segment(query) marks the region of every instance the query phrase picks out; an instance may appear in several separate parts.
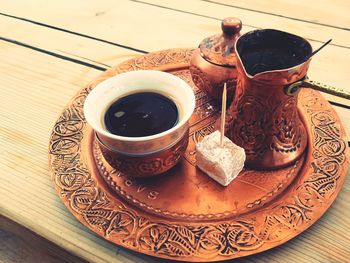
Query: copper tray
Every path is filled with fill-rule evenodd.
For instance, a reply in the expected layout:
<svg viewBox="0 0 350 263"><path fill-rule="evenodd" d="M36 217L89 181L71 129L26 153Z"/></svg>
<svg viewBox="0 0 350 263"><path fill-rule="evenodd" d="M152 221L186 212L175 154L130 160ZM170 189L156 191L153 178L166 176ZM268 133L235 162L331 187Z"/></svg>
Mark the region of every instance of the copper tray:
<svg viewBox="0 0 350 263"><path fill-rule="evenodd" d="M345 133L338 117L328 102L316 91L304 89L300 93L298 108L308 133L308 148L304 156L291 167L275 171L262 171L246 170L225 189L199 171L195 166L195 143L213 130L215 121L218 116L218 107L204 92L197 89L192 82L188 69L189 61L193 50L185 49L172 49L149 54L125 62L102 74L100 78L79 92L65 108L54 126L50 141L50 164L56 188L61 199L74 216L87 227L105 239L124 247L138 252L158 257L186 261L215 261L235 258L257 253L279 245L296 236L317 221L333 202L341 188L347 171L348 155ZM88 93L99 82L118 73L137 69L156 69L170 72L189 82L196 94L197 106L191 122L189 147L182 161L171 171L157 178L138 180L130 178L111 168L102 156L91 129L86 123L83 114L83 104Z"/></svg>

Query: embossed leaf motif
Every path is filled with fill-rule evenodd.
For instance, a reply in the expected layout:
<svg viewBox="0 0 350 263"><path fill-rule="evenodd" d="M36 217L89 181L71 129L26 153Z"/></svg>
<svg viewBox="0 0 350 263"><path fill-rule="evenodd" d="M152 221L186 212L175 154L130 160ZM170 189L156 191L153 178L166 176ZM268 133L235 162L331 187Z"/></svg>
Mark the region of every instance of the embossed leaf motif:
<svg viewBox="0 0 350 263"><path fill-rule="evenodd" d="M74 113L74 115L72 115L72 119L84 120L83 112L82 108L85 100L86 95L84 94L83 94L76 97L72 104L72 110Z"/></svg>
<svg viewBox="0 0 350 263"><path fill-rule="evenodd" d="M255 243L257 240L255 236L252 232L248 231L241 231L237 234L236 239L236 243L241 246L249 246L255 244Z"/></svg>
<svg viewBox="0 0 350 263"><path fill-rule="evenodd" d="M176 231L171 231L169 237L168 242L172 244L174 246L180 249L186 253L184 254L190 254L195 252L195 250L189 241ZM176 228L178 228L177 226Z"/></svg>
<svg viewBox="0 0 350 263"><path fill-rule="evenodd" d="M342 152L345 147L345 145L342 145L344 144L340 142L335 140L331 140L321 146L320 149L325 155L330 156L336 156L340 154L340 152Z"/></svg>
<svg viewBox="0 0 350 263"><path fill-rule="evenodd" d="M81 170L77 168L75 169L69 169L71 168L64 169L62 166L62 170L66 170L65 171L59 178L59 181L56 182L59 183L60 186L66 190L75 190L80 188L85 182L86 184L86 178L84 172L84 170Z"/></svg>
<svg viewBox="0 0 350 263"><path fill-rule="evenodd" d="M314 113L314 118L312 118L312 122L316 124L316 126L325 126L333 124L336 121L334 117L329 114L329 112L325 111L320 111L315 114Z"/></svg>
<svg viewBox="0 0 350 263"><path fill-rule="evenodd" d="M112 233L115 228L115 224L118 222L120 222L120 215L119 213L115 215L111 221L107 229L106 230L106 236L108 236Z"/></svg>
<svg viewBox="0 0 350 263"><path fill-rule="evenodd" d="M329 161L324 164L323 170L332 175L336 175L337 171L338 173L339 167L339 163L338 163L335 161Z"/></svg>
<svg viewBox="0 0 350 263"><path fill-rule="evenodd" d="M71 122L69 122L66 126L66 130L70 132L71 133L79 132L80 131L82 127L82 123L81 122L73 121Z"/></svg>
<svg viewBox="0 0 350 263"><path fill-rule="evenodd" d="M166 229L161 235L159 228L155 227L152 227L150 230L151 243L149 245L154 249L152 250L156 251L160 250L161 246L166 242L169 236L169 231Z"/></svg>
<svg viewBox="0 0 350 263"><path fill-rule="evenodd" d="M80 122L76 121L64 121L57 124L56 124L55 128L55 132L59 135L65 136L70 135L72 135L78 132L80 132L83 126L84 125Z"/></svg>
<svg viewBox="0 0 350 263"><path fill-rule="evenodd" d="M282 215L286 222L293 227L294 227L298 226L303 223L304 219L303 217L303 213L300 211L295 207L285 207L283 208L284 212Z"/></svg>
<svg viewBox="0 0 350 263"><path fill-rule="evenodd" d="M117 213L113 218L110 223L106 231L106 234L107 236L114 232L117 233L127 235L129 234L129 232L127 228L128 225L132 224L133 220L128 216L123 216L123 214L119 213Z"/></svg>
<svg viewBox="0 0 350 263"><path fill-rule="evenodd" d="M206 238L204 238L200 240L200 244L201 248L203 248L205 253L205 251L217 251L218 248L220 243L218 242L214 242L218 240L213 240L209 237Z"/></svg>
<svg viewBox="0 0 350 263"><path fill-rule="evenodd" d="M235 248L238 246L236 238L237 238L238 232L235 228L233 231L229 232L228 237L227 235L227 239L230 245Z"/></svg>
<svg viewBox="0 0 350 263"><path fill-rule="evenodd" d="M76 176L74 175L76 174L70 173L68 174L66 174L62 177L64 185L67 187L69 187L73 185L75 181Z"/></svg>
<svg viewBox="0 0 350 263"><path fill-rule="evenodd" d="M167 239L169 235L169 231L167 230L165 230L160 236L158 240L158 246L160 247Z"/></svg>
<svg viewBox="0 0 350 263"><path fill-rule="evenodd" d="M72 209L80 214L88 215L90 214L91 215L90 211L90 207L93 202L94 202L95 198L96 189L95 188L91 188L85 187L87 188L81 188L75 191L72 195L70 199L70 202Z"/></svg>
<svg viewBox="0 0 350 263"><path fill-rule="evenodd" d="M175 242L171 242L171 241L168 243L166 243L166 248L169 250L170 254L177 256L187 256L191 254L189 251L184 250L184 248L182 246Z"/></svg>
<svg viewBox="0 0 350 263"><path fill-rule="evenodd" d="M227 238L230 245L231 245L232 251L249 250L254 249L258 247L263 243L261 241L251 230L240 227L239 227L230 232L229 233Z"/></svg>
<svg viewBox="0 0 350 263"><path fill-rule="evenodd" d="M77 204L85 205L89 205L91 203L91 199L87 197L81 196L77 196L75 200L76 200Z"/></svg>
<svg viewBox="0 0 350 263"><path fill-rule="evenodd" d="M98 196L97 198L98 202L94 203L93 208L94 209L98 209L103 208L101 209L107 208L108 210L110 202L110 201L107 197L106 199L106 194L104 192L100 191L98 192Z"/></svg>
<svg viewBox="0 0 350 263"><path fill-rule="evenodd" d="M51 149L52 153L57 154L71 154L73 150L72 148L77 146L77 144L75 141L68 139L61 139L57 141L56 141L51 145Z"/></svg>
<svg viewBox="0 0 350 263"><path fill-rule="evenodd" d="M319 128L316 128L315 131L317 134L317 138L318 136L317 140L324 139L322 140L327 139L332 139L332 138L331 134L328 134L327 131L324 130Z"/></svg>
<svg viewBox="0 0 350 263"><path fill-rule="evenodd" d="M154 227L153 226L150 230L150 233L152 241L154 242L158 241L159 233L159 229Z"/></svg>
<svg viewBox="0 0 350 263"><path fill-rule="evenodd" d="M225 233L229 226L229 224L224 223L222 224L221 224L216 227L220 232Z"/></svg>
<svg viewBox="0 0 350 263"><path fill-rule="evenodd" d="M120 227L128 226L131 222L132 223L133 220L131 219L124 219L120 221L118 225Z"/></svg>
<svg viewBox="0 0 350 263"><path fill-rule="evenodd" d="M210 232L200 239L200 245L204 250L204 252L216 252L222 250L222 248L226 247L227 241L225 237L221 234L215 231L211 232Z"/></svg>
<svg viewBox="0 0 350 263"><path fill-rule="evenodd" d="M191 245L194 246L195 242L195 236L192 231L185 227L181 226L180 226L176 228L178 229L177 230L180 235L184 238L188 240Z"/></svg>
<svg viewBox="0 0 350 263"><path fill-rule="evenodd" d="M85 216L87 222L92 225L96 227L100 230L102 230L106 227L108 226L108 219L105 217L104 212L100 211L96 211L88 213Z"/></svg>
<svg viewBox="0 0 350 263"><path fill-rule="evenodd" d="M318 158L322 157L323 156L321 152L319 151L314 151L312 154L313 158L317 159Z"/></svg>
<svg viewBox="0 0 350 263"><path fill-rule="evenodd" d="M308 187L306 188L300 189L299 199L300 201L305 207L313 209L321 204L322 204L322 200L319 197L316 191Z"/></svg>

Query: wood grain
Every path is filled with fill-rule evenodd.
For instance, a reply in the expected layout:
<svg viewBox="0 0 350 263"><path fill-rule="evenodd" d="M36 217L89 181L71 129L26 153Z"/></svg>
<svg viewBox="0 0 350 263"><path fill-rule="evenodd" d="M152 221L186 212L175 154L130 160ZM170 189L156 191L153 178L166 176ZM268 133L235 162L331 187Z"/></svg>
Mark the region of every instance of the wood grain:
<svg viewBox="0 0 350 263"><path fill-rule="evenodd" d="M60 31L51 29L43 26L36 26L30 23L3 16L0 15L0 23L2 27L2 36L11 39L36 47L62 55L78 59L104 68L108 68L127 59L132 58L142 53L125 48L119 47L115 45L100 42L92 39L86 38Z"/></svg>
<svg viewBox="0 0 350 263"><path fill-rule="evenodd" d="M243 1L235 0L214 0L212 1L205 1L221 4L225 6L232 6L239 8L246 9L253 12L260 12L270 14L279 17L286 18L292 20L301 20L313 24L326 26L331 28L333 27L350 29L350 19L347 11L350 9L350 2L339 0L335 1L331 0L305 1L283 0L262 1L248 0Z"/></svg>
<svg viewBox="0 0 350 263"><path fill-rule="evenodd" d="M227 5L228 6L219 5L209 2L200 1L193 5L189 5L186 0L171 1L153 0L145 0L139 1L135 0L135 2L142 3L148 3L154 6L171 8L175 10L183 11L220 20L224 17L233 16L240 18L244 24L243 31L244 32L260 28L271 28L283 30L287 30L292 33L299 35L310 40L314 40L323 42L327 40L332 36L334 40L333 44L348 47L350 47L350 41L347 30L326 27L296 20L285 19L265 13L251 11L242 9ZM309 6L313 4L309 2Z"/></svg>
<svg viewBox="0 0 350 263"><path fill-rule="evenodd" d="M51 242L37 235L31 231L16 223L0 215L0 262L13 263L30 263L34 262L57 263L86 263L86 261L74 256Z"/></svg>
<svg viewBox="0 0 350 263"><path fill-rule="evenodd" d="M48 169L47 159L48 143L52 127L64 106L77 91L99 75L100 71L79 64L18 45L0 41L0 181L0 213L6 216L66 250L91 262L169 262L137 254L115 246L99 238L83 226L71 215L60 201L53 187ZM328 47L313 59L309 74L310 78L348 90L350 78L348 63L350 59L350 48L350 36L349 31L294 20L267 14L203 2L187 1L151 1L147 4L124 0L78 1L57 1L48 3L39 0L21 1L3 0L1 4L1 12L28 18L131 47L151 51L169 48L196 46L204 37L219 32L219 19L228 16L237 16L253 27L245 26L244 30L248 31L255 27L276 27L321 41L333 36L337 45ZM241 262L349 262L350 254L349 232L350 226L350 179L347 178L339 197L323 218L308 230L286 244L265 253L234 261ZM110 66L139 53L125 48L60 30L0 15L0 36L12 39L72 58L98 65L104 64ZM269 5L273 6L272 12L281 13L283 8L288 9L286 14L291 16L294 10L303 7L302 16L309 20L326 21L332 25L348 27L348 17L344 14L347 1L338 1L328 8L324 1L320 3L320 7L313 7L314 3L305 1L293 7L288 0L263 5L260 1L251 0L240 4L252 6L257 10L266 11ZM348 109L335 107L347 130L350 135L350 115ZM350 102L327 96L348 106ZM319 8L323 12L314 14ZM312 42L315 47L320 43Z"/></svg>
<svg viewBox="0 0 350 263"><path fill-rule="evenodd" d="M46 12L41 0L34 0L22 2L18 2L9 0L2 1L2 12L23 17L37 20L43 22L89 34L94 31L94 36L102 37L111 36L108 32L113 31L116 37L129 27L119 27L118 21L133 21L133 34L123 38L124 40L122 44L126 44L131 40L136 39L138 34L143 34L139 27L147 26L154 29L165 27L169 29L168 36L172 33L172 28L178 28L187 31L196 31L201 28L195 28L191 26L194 20L198 22L212 20L212 26L216 20L220 20L224 17L233 15L241 18L246 26L246 30L251 30L257 28L283 28L308 38L320 41L325 41L332 35L335 39L335 43L344 46L350 46L347 31L343 30L319 26L300 21L294 21L258 12L254 12L233 7L214 4L209 2L195 1L191 4L185 0L170 1L154 0L133 0L132 2L125 0L119 0L117 5L114 0L91 1L88 3L81 1L76 1L73 2L66 0L50 3L50 12ZM342 9L342 5L333 5L338 11L324 9L328 15L326 19L331 20ZM312 9L304 8L305 16L312 14ZM157 23L158 19L166 19L166 23ZM105 27L103 22L108 21L113 24ZM307 3L308 7L316 4L312 1ZM297 6L290 11L297 11ZM178 48L183 46L174 45ZM212 31L217 29L211 27ZM171 23L171 21L176 21L176 23ZM202 26L211 26L209 24ZM166 9L158 7L165 7ZM147 23L140 23L142 21Z"/></svg>

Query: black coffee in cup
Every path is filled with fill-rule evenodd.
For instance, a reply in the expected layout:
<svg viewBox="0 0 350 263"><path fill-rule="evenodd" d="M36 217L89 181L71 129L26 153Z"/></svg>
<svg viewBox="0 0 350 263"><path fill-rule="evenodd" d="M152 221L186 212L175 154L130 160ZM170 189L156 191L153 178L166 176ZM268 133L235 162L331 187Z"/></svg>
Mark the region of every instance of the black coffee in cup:
<svg viewBox="0 0 350 263"><path fill-rule="evenodd" d="M140 137L154 135L165 131L173 127L177 124L179 116L178 108L173 100L159 93L151 92L141 92L137 93L131 94L118 99L110 105L105 114L104 119L105 126L108 131L116 135L130 137Z"/></svg>

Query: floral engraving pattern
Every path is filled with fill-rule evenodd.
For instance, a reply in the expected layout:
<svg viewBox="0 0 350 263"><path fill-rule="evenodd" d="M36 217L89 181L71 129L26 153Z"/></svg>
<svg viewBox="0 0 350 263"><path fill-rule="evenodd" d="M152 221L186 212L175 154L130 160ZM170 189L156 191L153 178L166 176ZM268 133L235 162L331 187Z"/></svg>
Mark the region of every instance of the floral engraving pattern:
<svg viewBox="0 0 350 263"><path fill-rule="evenodd" d="M334 200L344 180L348 161L347 148L344 138L344 132L334 112L329 105L316 91L304 91L299 103L302 112L307 120L310 138L309 151L304 173L299 176L298 183L291 185L284 197L253 213L225 220L196 222L187 221L179 222L168 221L164 218L157 218L134 208L123 201L105 192L99 182L89 171L81 147L86 124L83 114L83 105L85 97L94 85L79 92L64 110L54 126L50 141L50 164L55 185L58 192L64 203L79 220L92 230L110 241L130 249L150 255L172 259L198 261L224 260L260 252L283 243L308 227L322 215ZM154 53L126 62L103 76L100 80L118 72L145 67L153 68L177 62L179 60L188 61L190 52L186 48Z"/></svg>
<svg viewBox="0 0 350 263"><path fill-rule="evenodd" d="M271 163L270 159L272 155L276 158L275 163L283 166L285 163L281 160L285 158L287 153L295 153L298 157L304 151L306 144L306 135L304 127L299 117L297 106L297 102L298 98L295 96L291 97L287 96L283 93L283 87L275 86L272 88L268 85L255 81L248 81L240 76L237 80L237 87L236 96L228 111L229 116L227 122L228 126L228 137L246 150L247 157L247 161L252 167L261 165L266 168L266 163Z"/></svg>
<svg viewBox="0 0 350 263"><path fill-rule="evenodd" d="M240 101L240 108L238 111L238 115L242 117L233 124L229 134L229 138L234 138L235 143L239 145L244 146L247 156L254 155L260 155L264 153L267 149L267 144L265 143L266 135L266 123L268 123L268 114L266 114L266 105L255 96L246 95L248 96L243 96L245 99Z"/></svg>
<svg viewBox="0 0 350 263"><path fill-rule="evenodd" d="M102 154L109 164L110 164L115 168L125 173L134 175L135 176L145 176L151 174L159 174L164 172L170 169L178 162L185 151L188 144L188 131L183 137L170 148L165 150L160 153L155 153L150 155L146 158L134 157L126 156L115 153L105 147L101 144L99 147Z"/></svg>
<svg viewBox="0 0 350 263"><path fill-rule="evenodd" d="M190 66L189 70L190 70L193 81L196 86L199 87L204 90L211 94L215 94L215 93L209 80L206 76L198 67L194 66Z"/></svg>
<svg viewBox="0 0 350 263"><path fill-rule="evenodd" d="M300 148L301 144L301 138L303 134L300 130L301 128L296 120L298 112L296 110L297 102L295 97L289 97L280 107L279 105L279 110L275 110L274 122L272 131L272 135L273 139L270 147L276 151L283 152L293 152Z"/></svg>

